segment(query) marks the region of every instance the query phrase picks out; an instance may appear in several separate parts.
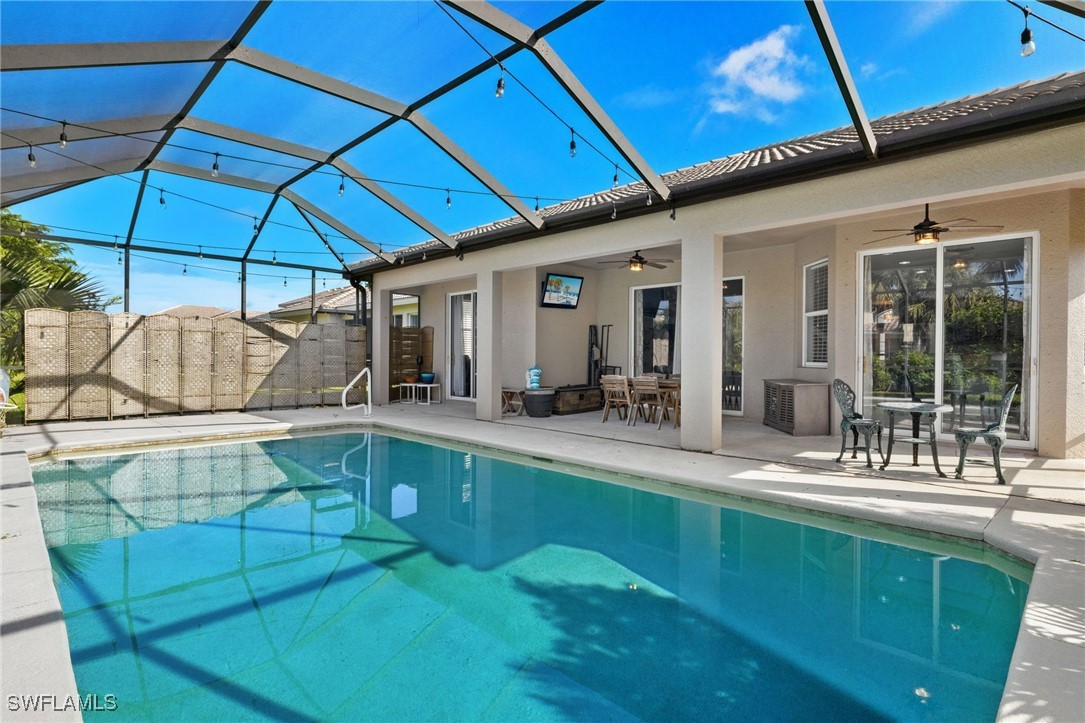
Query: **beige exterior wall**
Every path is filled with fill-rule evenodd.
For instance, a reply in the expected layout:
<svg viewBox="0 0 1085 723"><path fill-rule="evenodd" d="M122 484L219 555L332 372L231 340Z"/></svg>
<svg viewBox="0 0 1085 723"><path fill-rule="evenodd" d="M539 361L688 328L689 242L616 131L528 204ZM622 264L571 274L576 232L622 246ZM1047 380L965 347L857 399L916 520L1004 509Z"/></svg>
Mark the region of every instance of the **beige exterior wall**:
<svg viewBox="0 0 1085 723"><path fill-rule="evenodd" d="M479 251L468 250L463 261L445 259L383 271L374 279L375 288L422 294L422 324L435 326L435 349L445 350L445 296L449 291L475 288L475 273L495 269L503 272L501 303L502 384L519 384L530 357L544 369L545 384L581 383L585 377L587 325L613 324L609 363L629 371L629 287L683 281L681 264L634 274L626 269L590 269L601 256L652 249L720 237L723 247L723 276L745 276L746 324L745 417L762 418L762 379L786 377L826 381L838 376L855 385L859 376L856 348L857 260L861 250L906 247L907 237L866 247L876 228L911 227L927 201L936 219L967 217L1005 226L1000 235L1037 231L1040 239L1037 443L1041 455L1085 457L1085 276L1085 175L1079 158L1065 149L1079 146L1085 124L1037 132L908 160L884 163L867 169L681 208L674 224L665 212L604 224ZM830 285L829 364L824 369L802 368L802 265L828 257ZM537 307L542 272L568 271L585 277L584 294L578 311L546 310ZM683 356L720 353L719 329L705 329L703 337L683 336ZM685 303L681 313L694 323L700 311Z"/></svg>

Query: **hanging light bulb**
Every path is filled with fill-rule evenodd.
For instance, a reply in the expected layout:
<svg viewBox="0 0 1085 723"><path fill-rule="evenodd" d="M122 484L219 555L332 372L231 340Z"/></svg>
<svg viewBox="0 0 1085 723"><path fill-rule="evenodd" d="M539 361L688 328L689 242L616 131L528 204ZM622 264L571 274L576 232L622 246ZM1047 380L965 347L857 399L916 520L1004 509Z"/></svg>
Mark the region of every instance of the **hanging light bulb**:
<svg viewBox="0 0 1085 723"><path fill-rule="evenodd" d="M214 153L214 159L211 176L217 178L219 175L219 162L218 162L220 154L218 153Z"/></svg>
<svg viewBox="0 0 1085 723"><path fill-rule="evenodd" d="M1028 26L1028 19L1031 12L1027 5L1023 10L1025 21L1025 26L1020 36L1021 46L1020 56L1027 57L1035 53L1036 47L1031 30Z"/></svg>
<svg viewBox="0 0 1085 723"><path fill-rule="evenodd" d="M118 259L117 264L119 265L123 265L123 258L122 254L118 252Z"/></svg>
<svg viewBox="0 0 1085 723"><path fill-rule="evenodd" d="M166 202L164 198L164 189L160 188L160 196L159 203L162 210L166 210Z"/></svg>
<svg viewBox="0 0 1085 723"><path fill-rule="evenodd" d="M242 282L242 276L240 272L239 271L237 278L237 282L240 283Z"/></svg>
<svg viewBox="0 0 1085 723"><path fill-rule="evenodd" d="M450 209L452 204L452 202L450 193L450 189L446 188L446 209Z"/></svg>
<svg viewBox="0 0 1085 723"><path fill-rule="evenodd" d="M203 259L202 246L201 244L199 247L198 258Z"/></svg>
<svg viewBox="0 0 1085 723"><path fill-rule="evenodd" d="M575 130L570 126L571 138L569 146L569 151L570 157L575 157L577 152L576 146L575 135Z"/></svg>
<svg viewBox="0 0 1085 723"><path fill-rule="evenodd" d="M187 276L187 264L183 266L183 276Z"/></svg>
<svg viewBox="0 0 1085 723"><path fill-rule="evenodd" d="M287 285L287 280L285 276L283 278L283 286L286 287Z"/></svg>
<svg viewBox="0 0 1085 723"><path fill-rule="evenodd" d="M534 212L536 216L540 216L539 196L535 196L535 201Z"/></svg>
<svg viewBox="0 0 1085 723"><path fill-rule="evenodd" d="M114 234L114 239L113 250L116 251L118 250L118 236Z"/></svg>
<svg viewBox="0 0 1085 723"><path fill-rule="evenodd" d="M650 207L653 203L652 194L650 190L646 195L646 205Z"/></svg>
<svg viewBox="0 0 1085 723"><path fill-rule="evenodd" d="M68 142L68 138L66 134L66 121L62 121L62 130L60 134L59 141L59 147L62 149L66 148Z"/></svg>
<svg viewBox="0 0 1085 723"><path fill-rule="evenodd" d="M341 182L338 188L338 197L343 197L345 190L345 176L341 174Z"/></svg>
<svg viewBox="0 0 1085 723"><path fill-rule="evenodd" d="M322 277L322 288L326 288L326 278Z"/></svg>
<svg viewBox="0 0 1085 723"><path fill-rule="evenodd" d="M615 168L612 187L616 188L618 186L619 180L618 166L616 162Z"/></svg>
<svg viewBox="0 0 1085 723"><path fill-rule="evenodd" d="M615 220L617 217L616 203L612 203L612 209L611 220Z"/></svg>
<svg viewBox="0 0 1085 723"><path fill-rule="evenodd" d="M676 223L676 206L672 203L671 205L670 218L672 222L672 223Z"/></svg>
<svg viewBox="0 0 1085 723"><path fill-rule="evenodd" d="M30 168L36 168L37 164L36 158L33 152L33 146L29 145L28 159L28 163Z"/></svg>
<svg viewBox="0 0 1085 723"><path fill-rule="evenodd" d="M273 250L272 264L277 264L277 252Z"/></svg>
<svg viewBox="0 0 1085 723"><path fill-rule="evenodd" d="M259 226L257 217L253 216L253 229L254 233L259 231Z"/></svg>
<svg viewBox="0 0 1085 723"><path fill-rule="evenodd" d="M500 69L500 75L497 84L495 92L495 98L503 98L505 90L504 71L503 65L499 65Z"/></svg>
<svg viewBox="0 0 1085 723"><path fill-rule="evenodd" d="M424 249L423 253L422 258L423 261L427 261L428 258L427 253Z"/></svg>

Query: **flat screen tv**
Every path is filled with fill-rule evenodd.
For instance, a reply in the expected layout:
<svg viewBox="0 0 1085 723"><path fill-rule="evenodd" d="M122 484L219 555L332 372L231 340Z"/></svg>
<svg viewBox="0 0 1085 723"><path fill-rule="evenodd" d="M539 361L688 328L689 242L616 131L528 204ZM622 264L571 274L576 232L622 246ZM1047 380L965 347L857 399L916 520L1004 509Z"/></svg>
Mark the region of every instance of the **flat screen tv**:
<svg viewBox="0 0 1085 723"><path fill-rule="evenodd" d="M541 306L549 308L576 309L578 304L583 282L583 277L548 272L543 283Z"/></svg>

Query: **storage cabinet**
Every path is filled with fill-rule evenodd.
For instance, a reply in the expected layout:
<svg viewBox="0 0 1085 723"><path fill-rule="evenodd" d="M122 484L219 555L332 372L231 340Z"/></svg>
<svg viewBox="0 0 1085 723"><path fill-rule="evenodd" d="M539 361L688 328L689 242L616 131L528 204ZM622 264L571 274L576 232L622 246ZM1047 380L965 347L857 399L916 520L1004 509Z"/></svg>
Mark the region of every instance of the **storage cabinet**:
<svg viewBox="0 0 1085 723"><path fill-rule="evenodd" d="M810 382L792 379L764 380L764 424L796 436L818 436L828 435L830 430L830 384L823 382Z"/></svg>

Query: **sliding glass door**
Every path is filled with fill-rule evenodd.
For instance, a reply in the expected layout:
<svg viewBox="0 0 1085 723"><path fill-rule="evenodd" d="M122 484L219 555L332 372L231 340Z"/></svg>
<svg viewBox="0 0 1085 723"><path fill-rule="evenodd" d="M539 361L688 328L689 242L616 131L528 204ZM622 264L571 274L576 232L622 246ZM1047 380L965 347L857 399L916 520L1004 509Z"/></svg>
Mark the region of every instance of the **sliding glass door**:
<svg viewBox="0 0 1085 723"><path fill-rule="evenodd" d="M450 294L448 298L449 317L448 330L448 352L449 364L447 376L447 394L449 398L475 399L476 361L474 351L476 347L476 291L462 293Z"/></svg>
<svg viewBox="0 0 1085 723"><path fill-rule="evenodd" d="M723 391L722 397L724 414L741 415L743 410L743 394L742 379L743 351L744 277L731 277L723 279L722 286L723 310Z"/></svg>
<svg viewBox="0 0 1085 723"><path fill-rule="evenodd" d="M631 371L633 376L647 374L679 375L681 371L679 328L680 285L666 285L647 287L635 287L631 289L632 298Z"/></svg>
<svg viewBox="0 0 1085 723"><path fill-rule="evenodd" d="M884 400L917 397L923 400L940 400L954 409L942 415L941 433L948 436L959 427L982 427L997 420L1000 400L1009 387L1017 386L1007 428L1009 441L1033 442L1032 416L1035 394L1032 366L1034 351L1034 239L1025 237L960 243L864 254L862 262L862 313L863 402L865 415L879 414L875 405Z"/></svg>

